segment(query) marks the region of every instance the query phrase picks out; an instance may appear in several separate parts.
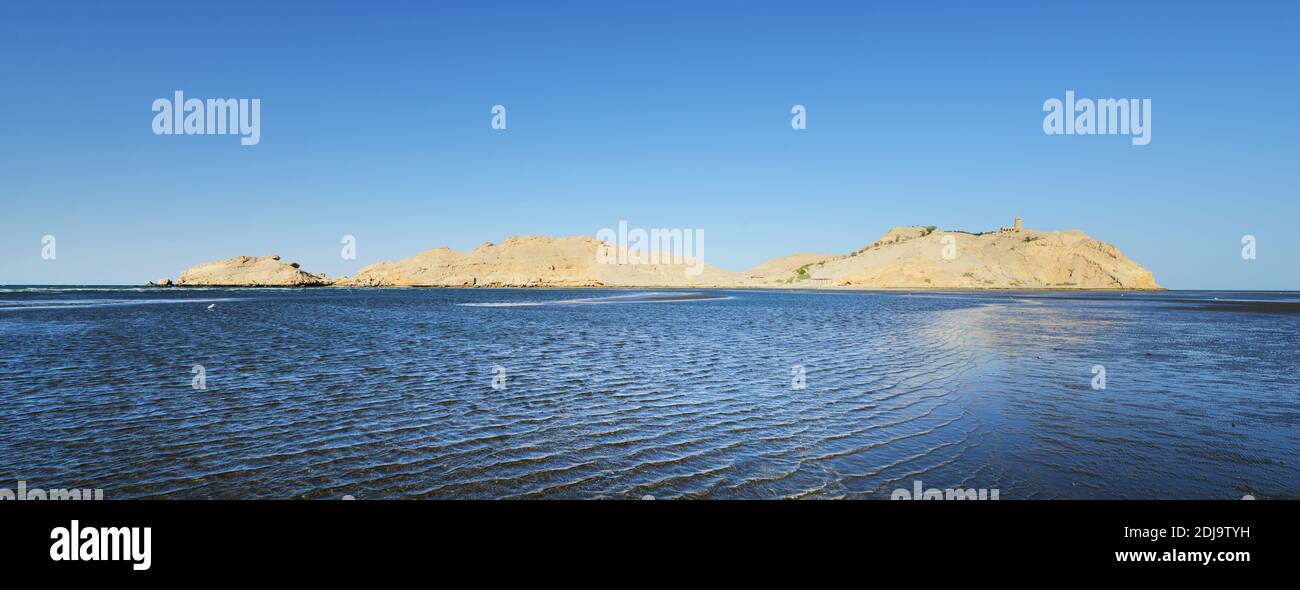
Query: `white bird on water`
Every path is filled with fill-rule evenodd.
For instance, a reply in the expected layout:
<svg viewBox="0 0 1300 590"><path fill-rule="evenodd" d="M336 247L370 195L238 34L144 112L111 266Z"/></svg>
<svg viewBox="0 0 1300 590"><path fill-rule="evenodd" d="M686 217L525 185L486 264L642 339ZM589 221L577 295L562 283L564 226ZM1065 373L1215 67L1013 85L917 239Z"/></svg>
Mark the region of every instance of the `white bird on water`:
<svg viewBox="0 0 1300 590"><path fill-rule="evenodd" d="M215 304L210 304L207 308L208 310L212 310L215 308Z"/></svg>

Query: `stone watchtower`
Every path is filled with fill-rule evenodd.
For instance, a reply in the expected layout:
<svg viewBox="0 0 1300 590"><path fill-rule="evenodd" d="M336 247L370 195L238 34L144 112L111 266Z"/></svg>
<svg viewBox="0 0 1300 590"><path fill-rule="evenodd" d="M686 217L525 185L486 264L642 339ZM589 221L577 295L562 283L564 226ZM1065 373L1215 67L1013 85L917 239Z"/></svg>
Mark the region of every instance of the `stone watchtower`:
<svg viewBox="0 0 1300 590"><path fill-rule="evenodd" d="M1013 227L1015 232L1021 232L1023 229L1023 223L1021 217L1017 216L1015 219Z"/></svg>

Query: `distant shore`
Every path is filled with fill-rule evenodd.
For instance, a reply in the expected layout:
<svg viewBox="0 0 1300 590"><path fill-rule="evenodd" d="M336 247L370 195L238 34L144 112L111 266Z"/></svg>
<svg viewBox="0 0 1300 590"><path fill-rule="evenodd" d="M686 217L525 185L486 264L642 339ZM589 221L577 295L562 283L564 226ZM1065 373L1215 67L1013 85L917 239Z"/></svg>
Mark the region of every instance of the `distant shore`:
<svg viewBox="0 0 1300 590"><path fill-rule="evenodd" d="M177 279L161 278L147 286L388 287L471 288L732 288L894 290L1160 290L1152 273L1120 252L1114 245L1095 240L1077 229L1047 232L1024 228L1018 217L1013 225L989 232L945 231L933 226L895 227L876 240L848 254L798 253L776 258L744 271L729 271L705 264L702 230L692 241L682 239L684 232L637 230L651 237L628 244L621 238L514 236L499 244L488 242L465 253L441 246L401 260L369 264L352 276L334 277L307 272L296 262L283 261L280 256L240 256L198 264L182 272Z"/></svg>
<svg viewBox="0 0 1300 590"><path fill-rule="evenodd" d="M510 286L488 285L463 286L421 285L343 285L339 284L305 285L161 285L144 285L144 287L158 290L177 289L205 289L222 288L237 289L362 289L366 290L385 289L403 290L416 289L443 290L655 290L690 291L708 290L793 292L808 291L843 292L1060 292L1178 292L1163 287L1147 288L1048 287L875 287L839 286L805 287L761 286L695 286L691 287L658 285L582 286ZM141 285L104 285L110 287L141 288ZM1281 293L1286 291L1259 291Z"/></svg>

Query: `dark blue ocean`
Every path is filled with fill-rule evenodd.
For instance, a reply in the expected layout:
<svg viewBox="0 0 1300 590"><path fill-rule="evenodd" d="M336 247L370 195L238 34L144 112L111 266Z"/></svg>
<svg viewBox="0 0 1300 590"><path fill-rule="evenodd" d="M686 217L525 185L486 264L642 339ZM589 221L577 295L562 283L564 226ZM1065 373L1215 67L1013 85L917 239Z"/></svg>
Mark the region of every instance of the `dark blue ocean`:
<svg viewBox="0 0 1300 590"><path fill-rule="evenodd" d="M1300 497L1300 297L1286 293L1167 292L1149 293L982 292L978 293L538 290L177 289L0 287L0 487L103 488L108 499L161 498L705 498L888 498L896 488L997 488L1002 499Z"/></svg>

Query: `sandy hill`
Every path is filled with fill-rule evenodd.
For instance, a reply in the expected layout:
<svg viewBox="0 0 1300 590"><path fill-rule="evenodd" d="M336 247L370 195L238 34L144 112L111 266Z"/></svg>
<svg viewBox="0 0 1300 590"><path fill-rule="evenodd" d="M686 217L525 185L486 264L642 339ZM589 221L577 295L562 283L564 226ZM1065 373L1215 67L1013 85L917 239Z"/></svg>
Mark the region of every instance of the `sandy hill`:
<svg viewBox="0 0 1300 590"><path fill-rule="evenodd" d="M785 280L794 276L801 267L831 259L836 258L834 254L798 253L788 256L775 258L739 273L745 280L762 284Z"/></svg>
<svg viewBox="0 0 1300 590"><path fill-rule="evenodd" d="M1079 230L1048 232L1030 230L989 232L980 234L946 231L930 227L895 227L875 242L850 254L809 261L788 275L775 279L779 285L817 287L977 289L982 288L1078 288L1101 289L1159 289L1151 272L1125 256L1113 245L1092 239Z"/></svg>
<svg viewBox="0 0 1300 590"><path fill-rule="evenodd" d="M263 286L290 287L320 286L331 284L331 280L324 275L314 275L301 270L298 264L280 262L280 255L262 257L242 256L197 265L183 272L174 283L180 286L242 286L259 287Z"/></svg>
<svg viewBox="0 0 1300 590"><path fill-rule="evenodd" d="M694 260L686 259L677 265L668 257L659 264L601 264L596 257L603 243L591 237L512 236L500 244L487 243L469 252L460 252L444 247L433 249L399 261L377 263L361 269L354 278L340 280L337 284L351 286L505 287L590 287L613 286L683 287L730 285L738 281L735 274L705 265L693 265ZM699 269L698 273L688 272L693 266Z"/></svg>

